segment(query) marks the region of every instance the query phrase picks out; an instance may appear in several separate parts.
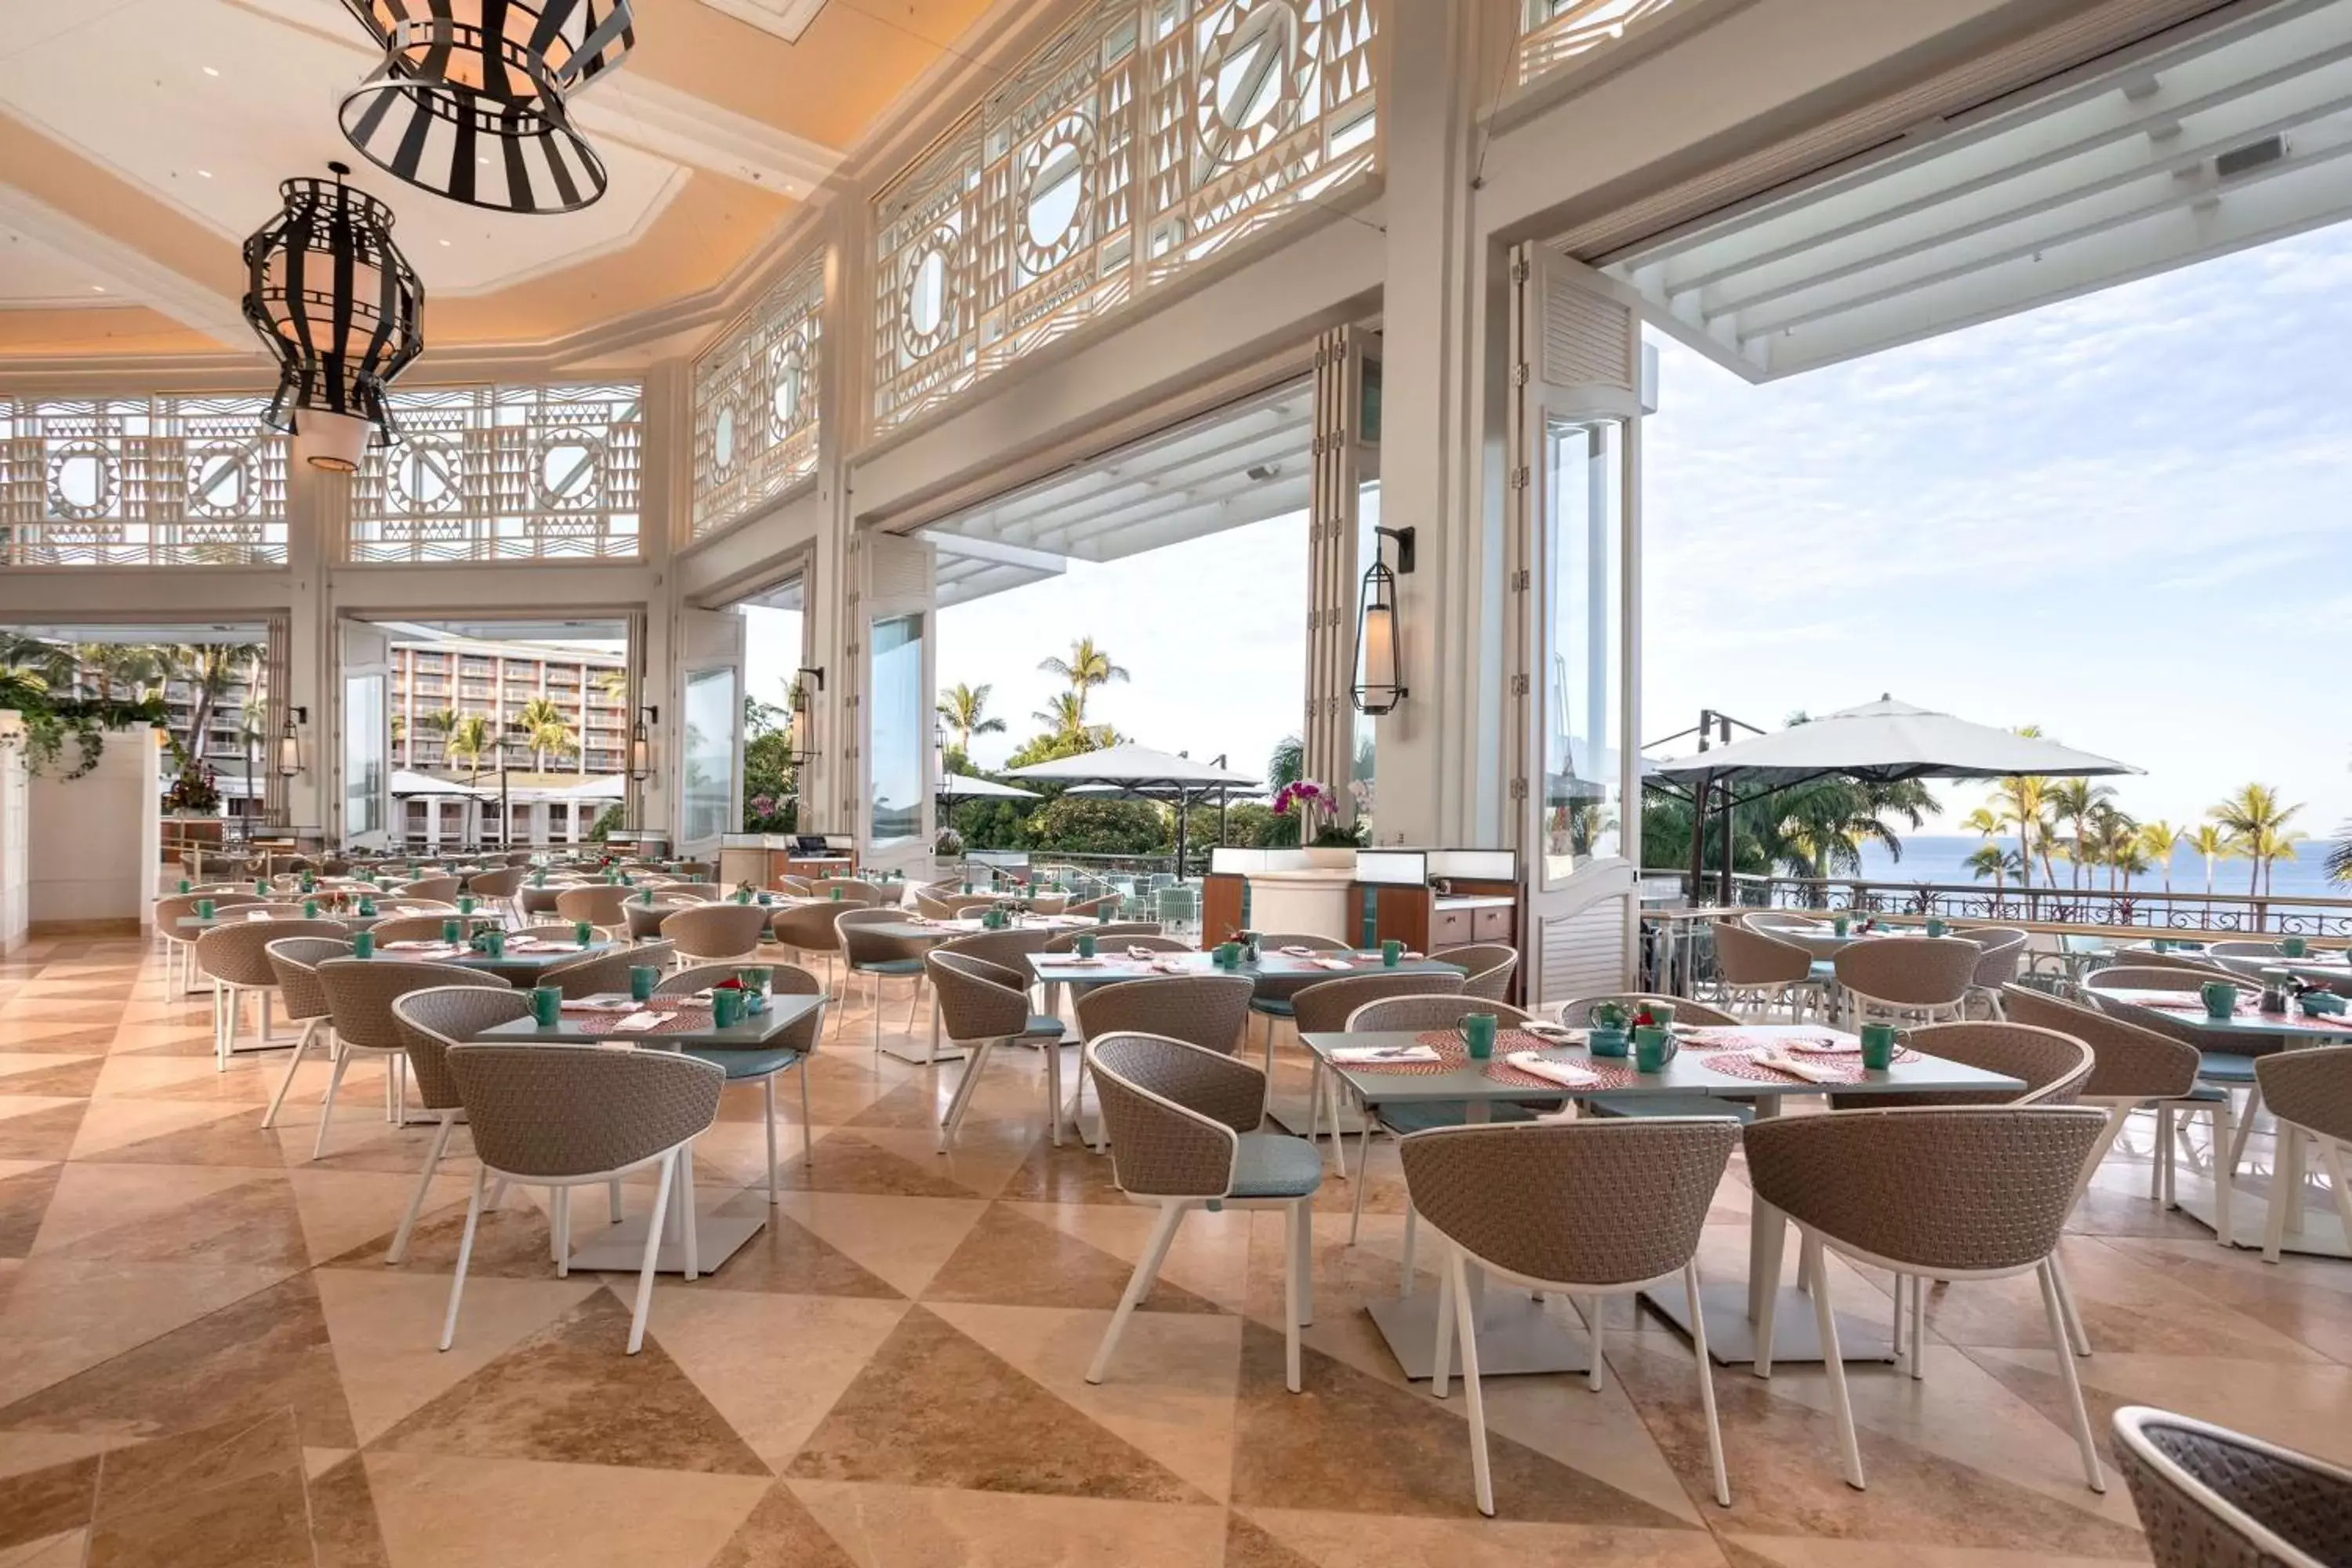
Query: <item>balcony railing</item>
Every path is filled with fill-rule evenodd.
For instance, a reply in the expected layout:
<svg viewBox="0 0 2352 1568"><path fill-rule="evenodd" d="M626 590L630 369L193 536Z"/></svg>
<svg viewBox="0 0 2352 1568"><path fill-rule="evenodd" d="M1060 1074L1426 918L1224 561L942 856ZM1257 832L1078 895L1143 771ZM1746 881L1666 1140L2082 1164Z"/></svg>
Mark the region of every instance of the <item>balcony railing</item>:
<svg viewBox="0 0 2352 1568"><path fill-rule="evenodd" d="M2255 895L2138 889L2005 888L1998 890L1986 885L1741 875L1734 878L1734 900L1741 906L1942 917L1978 921L1994 921L2220 935L2352 937L2352 899L2288 893ZM1687 875L1682 870L1650 870L1644 879L1687 889ZM1717 882L1712 875L1702 881L1701 902L1715 901Z"/></svg>

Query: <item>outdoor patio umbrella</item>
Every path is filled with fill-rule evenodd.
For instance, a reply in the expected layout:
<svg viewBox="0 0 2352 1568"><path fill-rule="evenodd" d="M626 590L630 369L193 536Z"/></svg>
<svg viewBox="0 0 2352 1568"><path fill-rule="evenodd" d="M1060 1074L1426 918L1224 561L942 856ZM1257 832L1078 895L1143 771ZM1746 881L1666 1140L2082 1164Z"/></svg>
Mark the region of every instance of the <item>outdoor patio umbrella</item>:
<svg viewBox="0 0 2352 1568"><path fill-rule="evenodd" d="M1035 793L976 775L961 773L949 773L943 777L933 793L942 802L975 799L1035 799L1041 797Z"/></svg>
<svg viewBox="0 0 2352 1568"><path fill-rule="evenodd" d="M1131 742L1008 771L1007 777L1081 786L1089 793L1126 797L1172 801L1176 807L1176 869L1181 879L1187 847L1187 808L1192 798L1204 798L1212 792L1256 789L1259 781L1232 771L1218 762L1201 762Z"/></svg>
<svg viewBox="0 0 2352 1568"><path fill-rule="evenodd" d="M1727 820L1721 900L1729 902L1732 847L1727 820L1731 807L1796 784L1825 777L1845 777L1869 783L2022 776L2095 776L2142 772L2132 765L2041 738L1971 722L1883 696L1881 700L1654 765L1655 777L1686 782L1700 809L1694 816L1694 872L1699 868L1697 847L1709 789L1720 789L1720 809ZM1750 792L1736 799L1733 792L1743 785Z"/></svg>

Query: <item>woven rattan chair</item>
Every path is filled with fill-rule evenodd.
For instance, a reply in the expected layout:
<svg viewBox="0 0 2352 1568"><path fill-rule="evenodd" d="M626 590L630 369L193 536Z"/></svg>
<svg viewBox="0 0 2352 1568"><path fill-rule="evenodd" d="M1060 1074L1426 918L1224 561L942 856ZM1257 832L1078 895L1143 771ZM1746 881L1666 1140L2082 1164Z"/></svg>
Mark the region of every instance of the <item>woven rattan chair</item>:
<svg viewBox="0 0 2352 1568"><path fill-rule="evenodd" d="M415 879L396 889L395 892L402 897L452 904L461 890L461 879L455 876L433 876Z"/></svg>
<svg viewBox="0 0 2352 1568"><path fill-rule="evenodd" d="M1928 1106L1761 1120L1745 1129L1746 1154L1753 1193L1797 1226L1826 1368L1846 1481L1859 1490L1865 1483L1836 1329L1825 1249L1911 1279L1915 1301L1928 1279L1968 1281L2035 1273L2040 1280L2052 1349L2069 1403L2085 1478L2094 1490L2104 1491L2105 1482L2077 1377L2053 1258L2087 1159L2100 1141L2105 1117L2095 1108L2059 1106L1969 1108ZM1769 1377L1777 1292L1767 1291L1756 1331L1758 1377ZM1751 1265L1776 1278L1780 1253L1777 1242Z"/></svg>
<svg viewBox="0 0 2352 1568"><path fill-rule="evenodd" d="M778 889L787 896L805 898L812 895L812 885L809 879L788 875L778 878Z"/></svg>
<svg viewBox="0 0 2352 1568"><path fill-rule="evenodd" d="M1293 1394L1302 1391L1299 1329L1312 1319L1311 1210L1324 1172L1321 1157L1307 1140L1256 1131L1264 1116L1267 1079L1256 1068L1222 1053L1149 1034L1114 1034L1091 1041L1086 1048L1109 1131L1115 1181L1126 1194L1160 1208L1153 1232L1085 1376L1091 1384L1103 1381L1127 1321L1148 1295L1185 1215L1202 1206L1279 1208L1286 1219L1285 1282L1286 1385Z"/></svg>
<svg viewBox="0 0 2352 1568"><path fill-rule="evenodd" d="M2114 1418L2115 1454L2140 1518L2156 1568L2340 1568L2352 1562L2352 1470L2184 1415L2139 1406L2126 1406Z"/></svg>
<svg viewBox="0 0 2352 1568"><path fill-rule="evenodd" d="M1889 1015L1896 1021L1935 1022L1938 1017L1958 1017L1983 955L1977 944L1956 938L1895 937L1851 942L1840 949L1831 962L1851 1020L1859 1023L1874 1012Z"/></svg>
<svg viewBox="0 0 2352 1568"><path fill-rule="evenodd" d="M193 892L189 894L158 898L153 908L152 922L156 933L165 944L165 980L180 995L195 990L194 936L182 932L178 921L197 917L196 905L205 898L215 897L216 909L228 907L213 895Z"/></svg>
<svg viewBox="0 0 2352 1568"><path fill-rule="evenodd" d="M1038 1045L1045 1051L1047 1113L1052 1142L1061 1144L1064 1119L1061 1099L1060 1052L1066 1031L1060 1019L1032 1011L1026 973L941 947L924 958L944 1030L951 1043L969 1050L962 1075L941 1122L938 1147L944 1152L957 1137L981 1076L997 1046L1019 1042Z"/></svg>
<svg viewBox="0 0 2352 1568"><path fill-rule="evenodd" d="M768 930L772 911L755 903L716 902L676 910L661 923L661 935L676 948L679 963L711 963L757 960L761 936Z"/></svg>
<svg viewBox="0 0 2352 1568"><path fill-rule="evenodd" d="M912 902L916 913L927 919L937 921L953 920L956 912L952 905L931 891L919 889L912 892Z"/></svg>
<svg viewBox="0 0 2352 1568"><path fill-rule="evenodd" d="M1278 1024L1293 1019L1292 994L1315 982L1313 976L1277 977L1260 973L1249 1010L1265 1019L1265 1068L1270 1082L1273 1075ZM1261 951L1271 955L1287 948L1298 948L1316 954L1339 954L1352 951L1347 943L1333 938L1309 933L1284 932L1264 934L1258 939Z"/></svg>
<svg viewBox="0 0 2352 1568"><path fill-rule="evenodd" d="M473 923L455 915L446 916L435 914L390 917L380 920L369 927L380 952L394 942L438 941L442 935L444 920L455 918L461 919L461 929Z"/></svg>
<svg viewBox="0 0 2352 1568"><path fill-rule="evenodd" d="M829 981L842 949L835 921L841 910L829 902L790 905L773 912L769 923L779 945L797 962L806 967L812 955L824 959Z"/></svg>
<svg viewBox="0 0 2352 1568"><path fill-rule="evenodd" d="M874 907L885 902L884 893L872 884L857 878L831 877L814 879L811 884L811 896L855 907Z"/></svg>
<svg viewBox="0 0 2352 1568"><path fill-rule="evenodd" d="M2233 1131L2226 1151L2217 1142L2216 1170L2232 1180L2243 1158L2246 1142L2263 1104L2255 1068L2257 1057L2284 1047L2284 1043L2200 1027L2193 1018L2159 1011L2112 994L2126 991L2169 992L2194 1002L2206 984L2215 982L2246 987L2245 977L2202 964L2147 962L2166 955L2135 954L2131 963L2109 966L2084 980L2083 994L2099 1011L2191 1045L2200 1050L2199 1082L2228 1093L2243 1089L2246 1101L2231 1114Z"/></svg>
<svg viewBox="0 0 2352 1568"><path fill-rule="evenodd" d="M814 1052L822 1036L824 1008L823 1005L753 1049L689 1047L685 1052L720 1066L730 1083L757 1079L762 1086L769 1201L772 1206L780 1202L775 1080L782 1072L798 1068L803 1163L813 1162L813 1125L809 1110L807 1059ZM786 964L732 965L718 964L684 969L664 979L655 986L656 997L688 995L725 982L735 981L746 967L766 971L770 995L825 995L823 983L806 969ZM654 1036L645 1043L658 1047L661 1039Z"/></svg>
<svg viewBox="0 0 2352 1568"><path fill-rule="evenodd" d="M1049 934L1042 951L1058 952L1075 952L1081 935L1092 936L1099 946L1117 950L1131 944L1144 946L1157 952L1197 952L1192 942L1164 934L1164 930L1157 921L1110 921L1089 927Z"/></svg>
<svg viewBox="0 0 2352 1568"><path fill-rule="evenodd" d="M1293 994L1295 1025L1301 1036L1345 1032L1356 1012L1375 1002L1400 996L1454 997L1462 995L1462 980L1457 976L1414 973L1373 972L1318 982ZM1347 1175L1340 1100L1344 1092L1343 1081L1318 1056L1314 1059L1314 1084L1310 1102L1318 1118L1331 1131L1331 1155L1337 1160L1343 1178ZM1354 1245L1360 1229L1370 1143L1373 1130L1373 1118L1359 1110L1357 1116L1359 1141L1357 1180L1353 1180L1349 1244Z"/></svg>
<svg viewBox="0 0 2352 1568"><path fill-rule="evenodd" d="M871 1009L874 1050L879 1054L883 982L890 978L911 979L907 1030L911 1031L921 999L925 974L924 957L934 944L929 939L885 934L871 928L904 922L904 914L894 909L848 907L835 911L835 926L840 939L845 971L866 976Z"/></svg>
<svg viewBox="0 0 2352 1568"><path fill-rule="evenodd" d="M446 1053L491 1027L530 1016L529 997L509 988L462 984L411 991L394 998L391 1008L394 1029L402 1040L418 1101L437 1119L436 1130L417 1184L383 1261L390 1266L403 1262L413 1230L447 1148L452 1131L463 1110L462 1100L446 1063ZM618 1183L612 1188L613 1219L620 1219Z"/></svg>
<svg viewBox="0 0 2352 1568"><path fill-rule="evenodd" d="M336 1096L344 1074L357 1054L387 1058L404 1056L407 1045L392 1016L393 1002L409 992L435 987L470 985L506 990L506 983L498 977L451 965L387 960L329 959L317 965L318 977L329 1004L335 1047L330 1079L322 1102L319 1131L311 1158L323 1156ZM404 1110L404 1088L395 1099L395 1114Z"/></svg>
<svg viewBox="0 0 2352 1568"><path fill-rule="evenodd" d="M468 1044L448 1049L446 1058L467 1113L478 1161L440 1343L445 1352L453 1342L467 1267L489 1178L549 1186L560 1273L568 1273L570 1188L606 1183L651 1164L658 1169L626 1351L633 1355L641 1350L659 1249L685 1151L716 1119L725 1076L709 1062L660 1050L614 1051L593 1046ZM696 1222L689 1190L678 1205L688 1278L694 1278Z"/></svg>
<svg viewBox="0 0 2352 1568"><path fill-rule="evenodd" d="M2013 928L1986 927L1975 928L1956 933L1960 939L1977 944L1980 953L1968 993L1968 999L1983 1001L1995 1019L2004 1018L2004 989L2015 980L2030 940L2030 932Z"/></svg>
<svg viewBox="0 0 2352 1568"><path fill-rule="evenodd" d="M626 937L625 902L633 889L615 884L598 884L562 889L554 901L554 912L562 921L574 923L584 921L601 931L619 940Z"/></svg>
<svg viewBox="0 0 2352 1568"><path fill-rule="evenodd" d="M1117 911L1120 906L1123 897L1116 891L1066 905L1062 911L1066 915L1088 919L1099 919L1102 911L1106 910Z"/></svg>
<svg viewBox="0 0 2352 1568"><path fill-rule="evenodd" d="M1727 1006L1746 1004L1768 1014L1775 1001L1786 1006L1790 1023L1800 1021L1805 1005L1817 1008L1825 1003L1824 978L1814 971L1815 959L1808 948L1741 921L1720 921L1711 927L1717 965L1718 982Z"/></svg>
<svg viewBox="0 0 2352 1568"><path fill-rule="evenodd" d="M667 889L638 889L625 902L623 914L628 938L633 942L648 941L660 935L663 922L671 915L682 910L701 907L707 900L689 895L677 895ZM763 930L774 911L772 908L759 908Z"/></svg>
<svg viewBox="0 0 2352 1568"><path fill-rule="evenodd" d="M1620 993L1578 998L1559 1005L1556 1014L1561 1025L1573 1028L1590 1028L1592 1010L1605 1004L1617 1004L1634 1015L1654 1005L1673 1007L1675 1024L1714 1027L1737 1026L1742 1020L1729 1012L1684 997L1660 994Z"/></svg>
<svg viewBox="0 0 2352 1568"><path fill-rule="evenodd" d="M1688 1307L1717 1501L1728 1508L1731 1500L1700 1304L1696 1255L1708 1210L1740 1133L1738 1124L1719 1119L1694 1118L1434 1129L1410 1135L1400 1145L1411 1207L1448 1244L1437 1329L1432 1395L1446 1397L1452 1337L1458 1337L1469 1418L1475 1499L1481 1513L1495 1514L1476 1345L1477 1299L1470 1288L1473 1270L1519 1289L1575 1300L1591 1334L1589 1388L1603 1387L1602 1298L1654 1288L1679 1273Z"/></svg>
<svg viewBox="0 0 2352 1568"><path fill-rule="evenodd" d="M639 967L662 968L669 963L673 956L670 943L665 941L628 946L613 947L545 966L533 979L533 984L555 986L566 1000L627 993L630 986L630 970Z"/></svg>
<svg viewBox="0 0 2352 1568"><path fill-rule="evenodd" d="M520 915L526 920L535 915L551 915L556 912L559 901L563 894L583 885L574 881L569 880L535 885L526 880L525 885L517 890L516 902Z"/></svg>
<svg viewBox="0 0 2352 1568"><path fill-rule="evenodd" d="M2271 1265L2279 1262L2290 1209L2299 1194L2299 1183L2290 1191L2288 1173L2301 1171L2300 1147L2307 1142L2316 1151L2327 1173L2346 1237L2352 1238L2352 1188L2347 1188L2344 1148L2352 1139L2352 1047L2295 1049L2267 1056L2255 1062L2258 1084L2278 1127L2280 1147L2274 1161L2275 1176L2269 1196L2263 1258Z"/></svg>
<svg viewBox="0 0 2352 1568"><path fill-rule="evenodd" d="M1085 988L1074 1005L1081 1041L1113 1033L1149 1033L1177 1039L1226 1055L1233 1055L1243 1038L1255 988L1247 976L1221 974L1185 974L1126 979ZM1082 1110L1087 1072L1082 1057L1072 1113L1073 1121ZM1098 1129L1098 1140L1109 1134L1107 1121Z"/></svg>
<svg viewBox="0 0 2352 1568"><path fill-rule="evenodd" d="M300 919L298 905L292 917L223 924L201 932L194 946L197 967L214 982L214 1043L217 1070L226 1071L234 1047L246 996L256 996L259 1017L257 1039L262 1046L270 1045L269 1031L273 1000L280 982L266 952L269 942L295 937L342 938L347 929L336 921ZM248 908L270 910L274 906L256 905Z"/></svg>
<svg viewBox="0 0 2352 1568"><path fill-rule="evenodd" d="M347 938L327 936L284 937L267 943L265 950L289 1020L303 1026L261 1124L265 1131L274 1126L287 1094L321 1026L331 1022L331 1008L316 973L316 965L331 958L348 957L352 950Z"/></svg>
<svg viewBox="0 0 2352 1568"><path fill-rule="evenodd" d="M1519 955L1517 948L1502 943L1475 943L1430 952L1431 961L1456 965L1465 970L1466 977L1462 982L1461 994L1499 1002L1507 1002Z"/></svg>
<svg viewBox="0 0 2352 1568"><path fill-rule="evenodd" d="M2158 952L2149 947L2132 951L2120 957L2115 968L2185 970L2195 973L2201 979L2224 979L2234 983L2245 978L2212 956L2210 949L2187 952Z"/></svg>
<svg viewBox="0 0 2352 1568"><path fill-rule="evenodd" d="M527 878L528 872L525 867L510 865L500 869L478 872L465 879L465 891L477 898L488 902L510 903Z"/></svg>

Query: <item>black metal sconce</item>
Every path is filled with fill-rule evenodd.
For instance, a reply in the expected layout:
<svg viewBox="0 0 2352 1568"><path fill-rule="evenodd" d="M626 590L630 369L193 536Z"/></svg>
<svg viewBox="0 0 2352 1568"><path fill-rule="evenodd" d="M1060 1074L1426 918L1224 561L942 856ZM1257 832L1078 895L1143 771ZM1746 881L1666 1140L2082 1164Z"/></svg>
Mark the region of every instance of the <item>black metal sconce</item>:
<svg viewBox="0 0 2352 1568"><path fill-rule="evenodd" d="M1356 666L1357 679L1350 696L1357 710L1374 716L1389 714L1410 692L1401 682L1401 627L1396 578L1401 574L1410 574L1415 568L1415 531L1412 527L1374 529L1375 558L1364 574L1360 594ZM1387 564L1380 542L1392 538L1397 543L1395 570Z"/></svg>
<svg viewBox="0 0 2352 1568"><path fill-rule="evenodd" d="M287 721L279 734L278 745L277 770L281 776L291 778L299 773L302 768L299 727L307 723L308 715L306 707L289 708Z"/></svg>
<svg viewBox="0 0 2352 1568"><path fill-rule="evenodd" d="M793 718L792 740L794 747L793 765L798 768L816 759L818 754L810 746L812 706L809 695L808 678L814 678L815 689L821 693L825 688L825 672L824 667L799 667L795 671L796 679L790 693Z"/></svg>
<svg viewBox="0 0 2352 1568"><path fill-rule="evenodd" d="M629 774L634 781L642 782L650 777L652 771L651 741L651 728L659 722L659 710L656 704L641 709L632 731L629 760Z"/></svg>

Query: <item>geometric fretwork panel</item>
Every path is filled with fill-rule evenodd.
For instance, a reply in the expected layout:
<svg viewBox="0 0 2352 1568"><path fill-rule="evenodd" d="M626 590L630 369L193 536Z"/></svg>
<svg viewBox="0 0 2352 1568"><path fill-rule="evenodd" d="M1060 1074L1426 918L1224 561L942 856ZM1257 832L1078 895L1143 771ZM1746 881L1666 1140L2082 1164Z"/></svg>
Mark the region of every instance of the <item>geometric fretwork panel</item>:
<svg viewBox="0 0 2352 1568"><path fill-rule="evenodd" d="M732 522L816 469L820 412L821 313L824 301L824 251L819 247L759 300L740 323L698 362L695 370L693 534L697 537Z"/></svg>
<svg viewBox="0 0 2352 1568"><path fill-rule="evenodd" d="M261 425L268 397L161 395L141 398L0 400L0 563L11 565L282 565L287 558L286 480L288 441Z"/></svg>
<svg viewBox="0 0 2352 1568"><path fill-rule="evenodd" d="M1517 85L1525 85L1622 37L1628 27L1666 8L1674 0L1523 0L1521 34L1516 51Z"/></svg>
<svg viewBox="0 0 2352 1568"><path fill-rule="evenodd" d="M1372 168L1377 136L1371 0L1099 0L1081 21L1028 59L949 136L875 199L874 424L877 434L899 426L1038 347L1132 300Z"/></svg>
<svg viewBox="0 0 2352 1568"><path fill-rule="evenodd" d="M568 384L544 386L460 386L395 392L390 399L401 437L391 448L370 450L353 489L348 559L358 563L638 557L639 519L644 429L641 386L635 384Z"/></svg>

